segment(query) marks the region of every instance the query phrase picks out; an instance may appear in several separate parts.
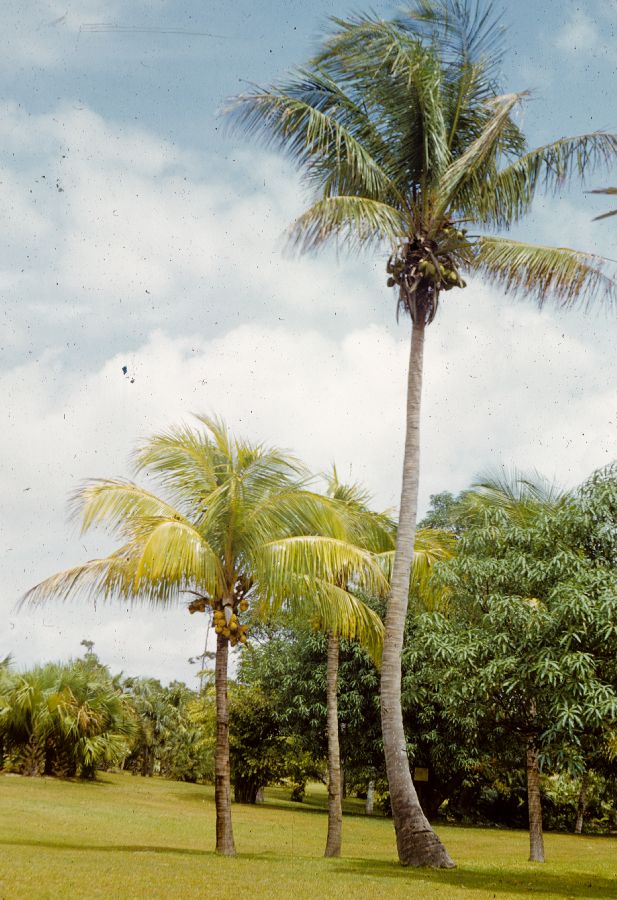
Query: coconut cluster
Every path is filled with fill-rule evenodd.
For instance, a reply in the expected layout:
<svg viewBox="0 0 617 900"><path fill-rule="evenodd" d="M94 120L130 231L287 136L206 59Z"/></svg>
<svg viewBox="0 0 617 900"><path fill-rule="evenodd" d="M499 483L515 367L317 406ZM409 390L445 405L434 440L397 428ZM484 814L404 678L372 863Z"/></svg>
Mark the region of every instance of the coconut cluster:
<svg viewBox="0 0 617 900"><path fill-rule="evenodd" d="M389 288L397 285L407 293L414 292L419 282L428 282L434 291L450 290L454 287L464 288L466 284L458 270L457 260L468 247L467 234L466 229L459 229L449 223L441 230L437 238L433 239L420 235L402 245L399 250L390 257L387 266L388 277L387 282Z"/></svg>
<svg viewBox="0 0 617 900"><path fill-rule="evenodd" d="M237 612L246 612L249 608L249 602L243 597L239 600L234 591L234 606L224 604L219 600L201 596L191 602L188 607L190 613L212 611L212 618L215 632L229 640L233 648L239 643L246 644L248 639L248 625L240 623Z"/></svg>

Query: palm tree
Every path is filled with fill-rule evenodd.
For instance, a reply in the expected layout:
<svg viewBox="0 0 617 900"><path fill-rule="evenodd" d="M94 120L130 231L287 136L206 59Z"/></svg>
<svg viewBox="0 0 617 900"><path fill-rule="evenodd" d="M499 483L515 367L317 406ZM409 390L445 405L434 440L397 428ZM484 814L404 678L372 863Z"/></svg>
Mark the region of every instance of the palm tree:
<svg viewBox="0 0 617 900"><path fill-rule="evenodd" d="M385 554L394 547L394 525L386 514L376 514L370 510L370 495L358 484L345 484L339 480L337 471L335 465L326 477L328 497L336 501L334 522L331 515L325 529L321 531L338 536L375 554ZM339 733L338 700L337 696L340 641L338 634L330 631L327 636L326 693L328 766L328 826L325 857L340 857L342 844L342 786ZM347 590L350 586L348 582L349 573L341 570L338 581L339 586ZM384 578L384 588L389 583Z"/></svg>
<svg viewBox="0 0 617 900"><path fill-rule="evenodd" d="M339 480L337 470L335 466L327 477L327 495L341 504L344 513L342 525L345 539L374 553L383 569L389 585L393 562L396 528L387 513L376 513L370 510L371 498L365 489L357 483L344 483ZM328 633L326 690L327 698L328 760L328 831L325 856L340 856L342 841L342 795L337 694L337 686L340 639L336 634ZM411 585L418 596L428 599L432 592L430 581L431 568L434 563L451 557L454 543L451 535L436 529L421 529L416 536ZM349 588L343 573L340 582L342 587ZM337 523L340 527L340 509L339 505Z"/></svg>
<svg viewBox="0 0 617 900"><path fill-rule="evenodd" d="M604 273L605 261L590 253L531 244L475 231L507 229L528 211L539 188L551 189L616 158L617 135L600 132L564 138L530 151L513 115L528 97L527 92L502 94L498 79L502 51L500 26L489 3L460 0L413 0L404 15L387 22L370 15L337 21L320 54L287 82L238 97L229 110L232 122L280 147L301 169L315 202L290 227L290 242L299 251L313 251L334 238L353 249L367 247L388 248L388 284L397 291L397 310L411 317L405 447L396 557L387 612L381 681L383 737L399 857L403 865L454 865L420 810L409 769L402 722L400 661L415 536L419 471L419 433L425 328L434 320L442 293L466 286L462 274L476 273L514 295L532 296L540 306L551 299L564 306L616 295L614 282Z"/></svg>
<svg viewBox="0 0 617 900"><path fill-rule="evenodd" d="M340 570L347 570L357 583L369 590L379 590L384 575L368 552L339 539L316 535L314 525L329 501L306 489L304 469L295 459L282 451L232 438L221 421L198 416L206 430L181 427L151 437L135 454L136 471L144 471L163 488L165 499L132 482L115 480L89 482L74 496L73 511L85 530L102 523L121 539L121 546L108 556L59 573L30 590L24 600L35 603L54 597L123 598L162 607L178 601L181 592L190 592L194 598L189 607L211 610L217 637L215 676L217 730L215 760L216 851L227 856L235 853L230 802L229 731L227 672L229 646L245 643L247 626L240 621L250 603L258 614L274 614L287 606L319 628L350 638L359 638L377 659L381 649L383 627L379 618L335 581Z"/></svg>

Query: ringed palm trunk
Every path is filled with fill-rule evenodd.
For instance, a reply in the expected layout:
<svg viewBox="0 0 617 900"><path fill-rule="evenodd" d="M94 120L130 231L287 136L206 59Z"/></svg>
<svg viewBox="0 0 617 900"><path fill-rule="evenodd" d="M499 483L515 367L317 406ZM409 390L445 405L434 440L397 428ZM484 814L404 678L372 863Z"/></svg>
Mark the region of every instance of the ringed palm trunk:
<svg viewBox="0 0 617 900"><path fill-rule="evenodd" d="M419 444L423 356L425 324L415 322L412 327L408 380L405 447L401 498L395 557L393 566L391 591L387 607L381 674L381 718L386 766L399 860L402 865L442 867L453 867L454 863L422 812L411 776L403 724L401 698L401 657L415 539L418 494L420 449Z"/></svg>
<svg viewBox="0 0 617 900"><path fill-rule="evenodd" d="M215 754L215 797L216 819L216 850L218 854L231 856L236 855L231 816L230 762L229 749L229 714L227 685L228 651L229 645L227 639L222 635L218 635L215 666L216 718L217 732Z"/></svg>
<svg viewBox="0 0 617 900"><path fill-rule="evenodd" d="M338 726L337 682L339 659L339 637L330 633L328 637L327 652L327 727L328 749L328 832L325 853L325 857L339 857L341 853L342 835L342 799L340 753Z"/></svg>
<svg viewBox="0 0 617 900"><path fill-rule="evenodd" d="M540 773L538 753L532 738L528 743L527 752L527 781L530 851L529 860L535 862L545 862L544 851L540 781Z"/></svg>

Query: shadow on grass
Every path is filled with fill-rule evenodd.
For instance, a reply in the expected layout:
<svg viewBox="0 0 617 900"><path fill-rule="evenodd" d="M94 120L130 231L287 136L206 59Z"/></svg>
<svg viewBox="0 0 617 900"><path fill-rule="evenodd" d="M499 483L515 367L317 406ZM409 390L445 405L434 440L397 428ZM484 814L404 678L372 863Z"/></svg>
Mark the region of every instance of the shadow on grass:
<svg viewBox="0 0 617 900"><path fill-rule="evenodd" d="M213 851L200 850L192 848L154 845L110 844L92 844L72 843L60 841L32 840L25 839L13 840L0 840L0 846L19 846L63 850L114 853L144 853L165 854L189 856L212 857L216 855Z"/></svg>
<svg viewBox="0 0 617 900"><path fill-rule="evenodd" d="M342 861L337 870L344 874L413 881L415 877L441 885L449 885L459 890L484 891L489 896L502 892L524 897L533 896L543 898L550 894L568 898L587 898L592 897L617 898L617 884L614 879L594 874L562 871L558 873L548 872L539 865L530 863L528 869L514 872L507 869L497 870L470 869L463 867L452 869L417 869L405 868L387 861L357 859Z"/></svg>

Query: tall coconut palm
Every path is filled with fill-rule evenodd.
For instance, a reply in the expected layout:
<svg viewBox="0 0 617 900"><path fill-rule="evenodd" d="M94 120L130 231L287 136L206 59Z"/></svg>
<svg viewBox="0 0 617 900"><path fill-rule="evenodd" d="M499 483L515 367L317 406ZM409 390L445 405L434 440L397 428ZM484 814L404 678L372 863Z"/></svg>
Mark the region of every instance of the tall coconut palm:
<svg viewBox="0 0 617 900"><path fill-rule="evenodd" d="M443 292L465 287L463 273L478 274L512 294L532 296L540 306L551 299L564 306L616 297L615 283L605 273L605 262L591 253L531 244L480 232L504 230L527 213L538 190L555 188L616 158L617 135L599 132L563 138L530 151L513 115L528 97L526 92L503 94L500 85L501 27L489 3L460 0L413 0L404 15L387 22L370 15L337 21L320 54L286 82L239 97L228 112L235 124L279 147L300 167L315 201L290 227L291 244L301 251L313 251L334 238L354 249L370 246L388 250L388 285L396 290L398 309L411 317L405 447L396 558L387 613L381 682L383 735L399 858L404 865L451 866L452 862L421 812L412 781L405 748L401 704L401 653L415 535L419 471L419 433L425 329L435 318Z"/></svg>
<svg viewBox="0 0 617 900"><path fill-rule="evenodd" d="M217 636L215 675L217 729L215 764L216 851L227 856L235 853L230 804L229 723L227 672L229 646L246 642L246 627L240 620L250 603L263 614L288 606L320 627L349 638L359 637L377 658L381 650L382 626L377 616L335 581L340 571L346 569L368 590L378 590L384 576L369 553L342 540L315 534L314 524L327 500L306 489L304 469L295 459L282 451L231 437L222 421L198 416L205 429L181 427L151 437L136 451L136 471L144 471L163 488L161 497L133 482L117 480L88 482L74 497L73 510L84 529L103 524L121 539L121 546L108 556L59 573L30 590L24 599L33 604L52 597L123 598L162 607L178 601L184 591L198 596L190 603L211 610Z"/></svg>

